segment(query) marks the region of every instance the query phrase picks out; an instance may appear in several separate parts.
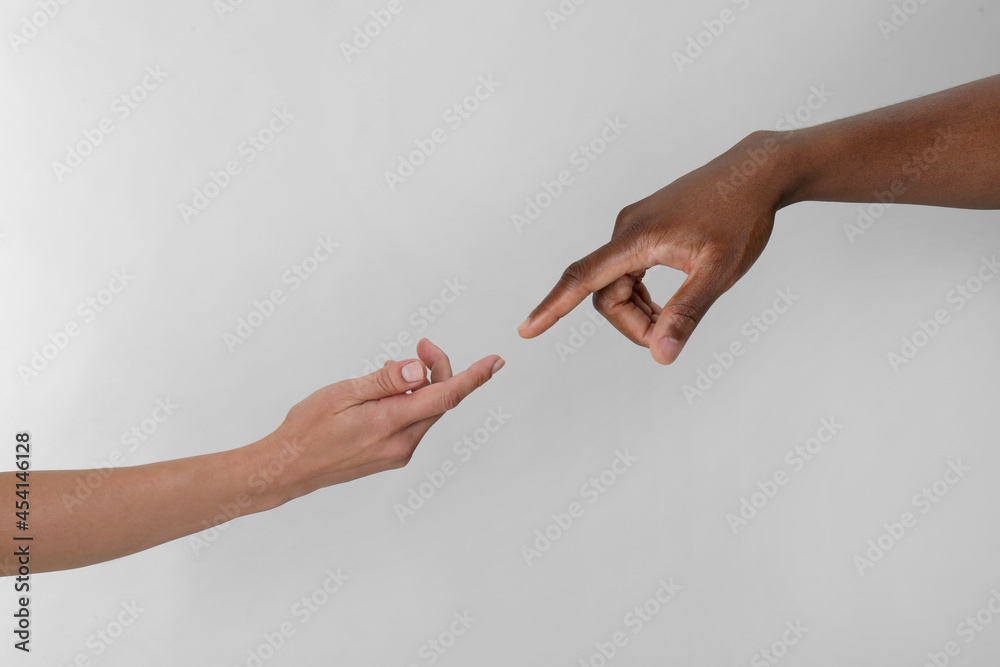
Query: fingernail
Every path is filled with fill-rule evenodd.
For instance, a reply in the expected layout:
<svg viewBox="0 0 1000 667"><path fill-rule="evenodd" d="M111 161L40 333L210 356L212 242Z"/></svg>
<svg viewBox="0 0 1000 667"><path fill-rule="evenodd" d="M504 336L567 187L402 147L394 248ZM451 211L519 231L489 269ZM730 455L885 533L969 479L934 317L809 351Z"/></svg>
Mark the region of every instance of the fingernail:
<svg viewBox="0 0 1000 667"><path fill-rule="evenodd" d="M412 383L421 380L425 377L423 368L420 362L414 361L407 364L402 368L402 375L405 381Z"/></svg>
<svg viewBox="0 0 1000 667"><path fill-rule="evenodd" d="M522 324L518 326L518 332L523 332L524 328L525 330L529 324L531 319L529 315L528 319L527 317Z"/></svg>
<svg viewBox="0 0 1000 667"><path fill-rule="evenodd" d="M682 346L680 342L672 338L664 338L659 341L658 345L659 351L663 359L663 364L670 364L674 362L681 352Z"/></svg>
<svg viewBox="0 0 1000 667"><path fill-rule="evenodd" d="M492 368L491 375L496 373L504 367L505 361L501 358L496 361L496 362Z"/></svg>

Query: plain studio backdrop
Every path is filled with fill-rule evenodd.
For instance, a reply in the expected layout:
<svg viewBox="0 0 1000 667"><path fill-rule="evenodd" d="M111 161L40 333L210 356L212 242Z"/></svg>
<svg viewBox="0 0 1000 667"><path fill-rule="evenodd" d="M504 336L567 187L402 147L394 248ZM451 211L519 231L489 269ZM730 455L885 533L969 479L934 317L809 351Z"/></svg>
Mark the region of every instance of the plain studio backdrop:
<svg viewBox="0 0 1000 667"><path fill-rule="evenodd" d="M980 282L1000 248L998 213L898 206L803 204L781 212L770 245L751 272L714 306L675 365L663 368L595 316L589 300L536 341L519 340L515 329L571 262L607 241L617 212L709 160L753 130L825 122L995 74L1000 55L998 6L985 0L656 2L271 1L77 2L5 2L0 117L0 270L3 348L0 469L13 470L15 432L32 431L34 470L141 464L239 447L270 433L292 405L323 385L362 374L382 354L408 358L421 335L437 342L460 368L490 353L502 354L508 367L430 431L407 468L314 493L274 510L97 567L33 577L31 655L13 650L13 581L1 584L4 665L566 665L850 665L995 664L1000 652L999 484L996 425L1000 280ZM661 304L683 276L665 267L649 277Z"/></svg>

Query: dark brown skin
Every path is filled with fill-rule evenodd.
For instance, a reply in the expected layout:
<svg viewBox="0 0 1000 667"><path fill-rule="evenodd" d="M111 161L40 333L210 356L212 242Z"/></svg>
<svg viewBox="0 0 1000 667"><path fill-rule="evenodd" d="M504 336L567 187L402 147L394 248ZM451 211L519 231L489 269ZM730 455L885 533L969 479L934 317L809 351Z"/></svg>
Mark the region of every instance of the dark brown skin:
<svg viewBox="0 0 1000 667"><path fill-rule="evenodd" d="M921 98L819 126L788 132L755 132L719 157L619 213L610 242L567 267L557 284L518 329L524 339L539 336L591 294L596 308L627 338L647 348L659 364L674 362L700 321L716 300L742 278L762 253L770 237L777 211L796 202L813 201L873 203L878 201L977 209L1000 209L1000 76L995 76ZM662 308L654 302L642 281L645 270L659 264L683 271L689 277ZM732 178L740 166L747 166L748 176Z"/></svg>

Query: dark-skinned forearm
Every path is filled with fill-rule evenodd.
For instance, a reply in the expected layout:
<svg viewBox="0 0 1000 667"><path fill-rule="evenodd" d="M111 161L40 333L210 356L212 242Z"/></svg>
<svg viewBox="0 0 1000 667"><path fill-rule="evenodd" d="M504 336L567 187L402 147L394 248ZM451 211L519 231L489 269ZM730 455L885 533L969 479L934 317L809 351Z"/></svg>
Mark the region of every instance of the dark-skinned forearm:
<svg viewBox="0 0 1000 667"><path fill-rule="evenodd" d="M980 209L1000 208L1000 76L994 76L931 95L818 126L784 133L762 133L778 142L777 160L781 163L782 192L779 207L800 201L889 202Z"/></svg>

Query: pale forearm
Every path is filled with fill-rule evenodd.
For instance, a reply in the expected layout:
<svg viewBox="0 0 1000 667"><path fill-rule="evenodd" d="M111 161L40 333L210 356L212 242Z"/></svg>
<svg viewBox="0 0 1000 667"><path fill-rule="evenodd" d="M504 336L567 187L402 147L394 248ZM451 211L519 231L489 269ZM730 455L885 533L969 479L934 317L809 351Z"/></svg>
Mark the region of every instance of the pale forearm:
<svg viewBox="0 0 1000 667"><path fill-rule="evenodd" d="M140 466L118 468L102 471L36 471L30 473L30 503L31 567L32 573L76 568L128 555L200 531L217 522L219 516L233 517L267 510L289 499L281 485L283 474L268 474L268 466L275 457L259 443L230 451ZM0 507L11 508L9 514L13 518L15 483L14 473L2 473L0 477ZM0 544L10 545L14 528L13 519L0 523ZM4 560L0 574L13 574L9 560Z"/></svg>
<svg viewBox="0 0 1000 667"><path fill-rule="evenodd" d="M491 378L503 365L502 359L491 354L453 377L448 355L424 338L417 345L419 360L392 361L371 375L326 386L292 407L277 430L251 445L225 452L141 466L102 471L30 471L28 529L17 536L32 535L30 566L31 573L77 568L132 554L244 515L268 510L315 490L406 465L423 435L442 415ZM13 555L18 478L12 473L0 473L0 575L17 574L19 562Z"/></svg>
<svg viewBox="0 0 1000 667"><path fill-rule="evenodd" d="M1000 76L994 76L924 97L848 118L805 129L772 135L782 147L776 154L786 169L786 190L781 205L810 200L821 201L903 203L981 209L1000 208Z"/></svg>

